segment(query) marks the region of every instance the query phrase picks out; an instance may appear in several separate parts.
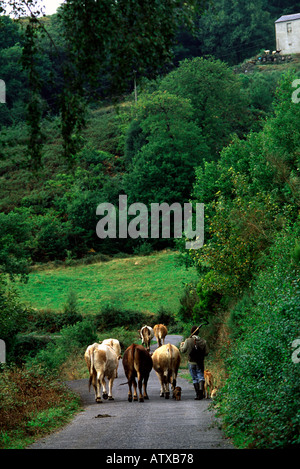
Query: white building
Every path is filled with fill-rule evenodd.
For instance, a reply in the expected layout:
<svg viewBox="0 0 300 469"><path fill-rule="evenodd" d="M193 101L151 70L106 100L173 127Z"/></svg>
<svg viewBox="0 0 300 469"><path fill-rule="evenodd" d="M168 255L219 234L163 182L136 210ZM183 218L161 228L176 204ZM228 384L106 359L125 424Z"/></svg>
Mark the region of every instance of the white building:
<svg viewBox="0 0 300 469"><path fill-rule="evenodd" d="M281 16L275 23L276 41L276 49L282 52L280 54L289 54L300 53L300 13L297 14Z"/></svg>

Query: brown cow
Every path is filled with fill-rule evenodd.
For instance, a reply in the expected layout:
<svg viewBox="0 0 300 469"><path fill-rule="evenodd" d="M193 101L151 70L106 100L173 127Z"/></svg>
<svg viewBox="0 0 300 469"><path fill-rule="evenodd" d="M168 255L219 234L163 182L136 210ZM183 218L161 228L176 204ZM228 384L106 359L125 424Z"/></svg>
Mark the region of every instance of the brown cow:
<svg viewBox="0 0 300 469"><path fill-rule="evenodd" d="M142 345L133 344L124 351L123 357L123 365L126 377L127 377L129 389L128 396L128 401L131 402L132 400L132 384L134 388L133 400L136 401L138 400L137 393L137 387L136 378L137 376L139 395L139 402L144 402L144 399L149 399L147 392L147 384L151 370L153 365L151 356L149 353ZM144 391L142 393L142 386Z"/></svg>
<svg viewBox="0 0 300 469"><path fill-rule="evenodd" d="M212 373L208 370L204 370L204 377L205 381L204 386L204 395L206 398L210 398L209 393L212 393L213 387L213 377ZM208 389L209 387L209 391Z"/></svg>
<svg viewBox="0 0 300 469"><path fill-rule="evenodd" d="M112 396L112 389L118 365L118 359L117 355L111 346L95 343L87 348L84 357L90 372L89 385L89 390L92 383L94 389L96 402L102 403L101 396L101 384L103 389L103 398L105 399L114 400ZM107 394L105 378L106 376L109 381L109 391Z"/></svg>
<svg viewBox="0 0 300 469"><path fill-rule="evenodd" d="M160 347L162 345L162 341L164 345L165 338L167 334L167 329L165 325L161 324L158 324L154 326L153 331L158 343L158 347Z"/></svg>
<svg viewBox="0 0 300 469"><path fill-rule="evenodd" d="M152 328L152 327L145 325L138 331L140 336L142 340L142 343L145 347L147 351L150 351L150 345L151 341L154 336L154 332Z"/></svg>
<svg viewBox="0 0 300 469"><path fill-rule="evenodd" d="M170 383L173 391L173 396L175 399L174 392L176 385L177 374L181 359L179 351L177 347L171 344L166 344L156 349L152 356L153 363L153 367L159 379L161 386L160 396L169 399L170 392L169 389L169 385Z"/></svg>

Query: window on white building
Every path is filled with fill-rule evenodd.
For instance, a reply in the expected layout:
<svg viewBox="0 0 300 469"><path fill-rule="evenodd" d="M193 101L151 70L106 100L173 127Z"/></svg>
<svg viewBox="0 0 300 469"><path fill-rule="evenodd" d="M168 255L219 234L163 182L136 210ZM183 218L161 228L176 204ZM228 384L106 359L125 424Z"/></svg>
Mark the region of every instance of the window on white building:
<svg viewBox="0 0 300 469"><path fill-rule="evenodd" d="M287 23L287 32L290 33L292 32L292 23Z"/></svg>

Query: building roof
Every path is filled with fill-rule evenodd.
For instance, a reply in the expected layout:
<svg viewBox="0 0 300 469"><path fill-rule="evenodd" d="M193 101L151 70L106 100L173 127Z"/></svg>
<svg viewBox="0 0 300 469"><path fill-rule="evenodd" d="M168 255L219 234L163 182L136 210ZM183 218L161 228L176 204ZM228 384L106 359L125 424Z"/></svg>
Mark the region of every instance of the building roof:
<svg viewBox="0 0 300 469"><path fill-rule="evenodd" d="M296 13L298 14L286 15L282 16L277 20L274 22L276 23L288 21L296 20L300 19L300 13Z"/></svg>

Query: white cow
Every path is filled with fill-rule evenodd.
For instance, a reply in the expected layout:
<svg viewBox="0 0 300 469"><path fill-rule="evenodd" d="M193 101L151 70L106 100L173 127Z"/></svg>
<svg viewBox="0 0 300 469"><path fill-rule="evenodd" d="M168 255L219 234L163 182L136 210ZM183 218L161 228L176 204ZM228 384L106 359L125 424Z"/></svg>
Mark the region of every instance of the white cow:
<svg viewBox="0 0 300 469"><path fill-rule="evenodd" d="M172 389L173 393L173 397L177 400L174 393L176 386L177 374L181 359L179 351L177 347L171 344L163 345L156 349L152 356L153 363L153 367L156 373L161 385L160 396L169 399L170 392L169 389L169 384L171 384Z"/></svg>
<svg viewBox="0 0 300 469"><path fill-rule="evenodd" d="M110 339L106 339L100 342L100 344L109 345L113 348L116 353L118 357L118 359L120 359L122 358L121 353L121 348L120 343L117 339L109 338Z"/></svg>
<svg viewBox="0 0 300 469"><path fill-rule="evenodd" d="M100 344L103 343L101 344L109 345L113 348L116 353L118 357L118 360L122 358L121 352L121 348L120 343L117 339L109 338L110 339L106 339L100 342ZM118 376L118 374L116 370L116 379Z"/></svg>
<svg viewBox="0 0 300 469"><path fill-rule="evenodd" d="M154 332L152 328L152 327L145 325L138 331L142 340L142 345L144 345L147 351L150 351L150 345L151 341L154 336Z"/></svg>
<svg viewBox="0 0 300 469"><path fill-rule="evenodd" d="M116 353L110 345L100 344L95 343L87 347L84 357L88 367L90 375L89 382L89 390L92 383L94 389L96 402L102 403L101 394L101 385L103 394L102 395L104 399L114 400L112 394L113 383L116 376L118 365L118 357ZM105 377L108 377L108 385L109 389L107 394Z"/></svg>

